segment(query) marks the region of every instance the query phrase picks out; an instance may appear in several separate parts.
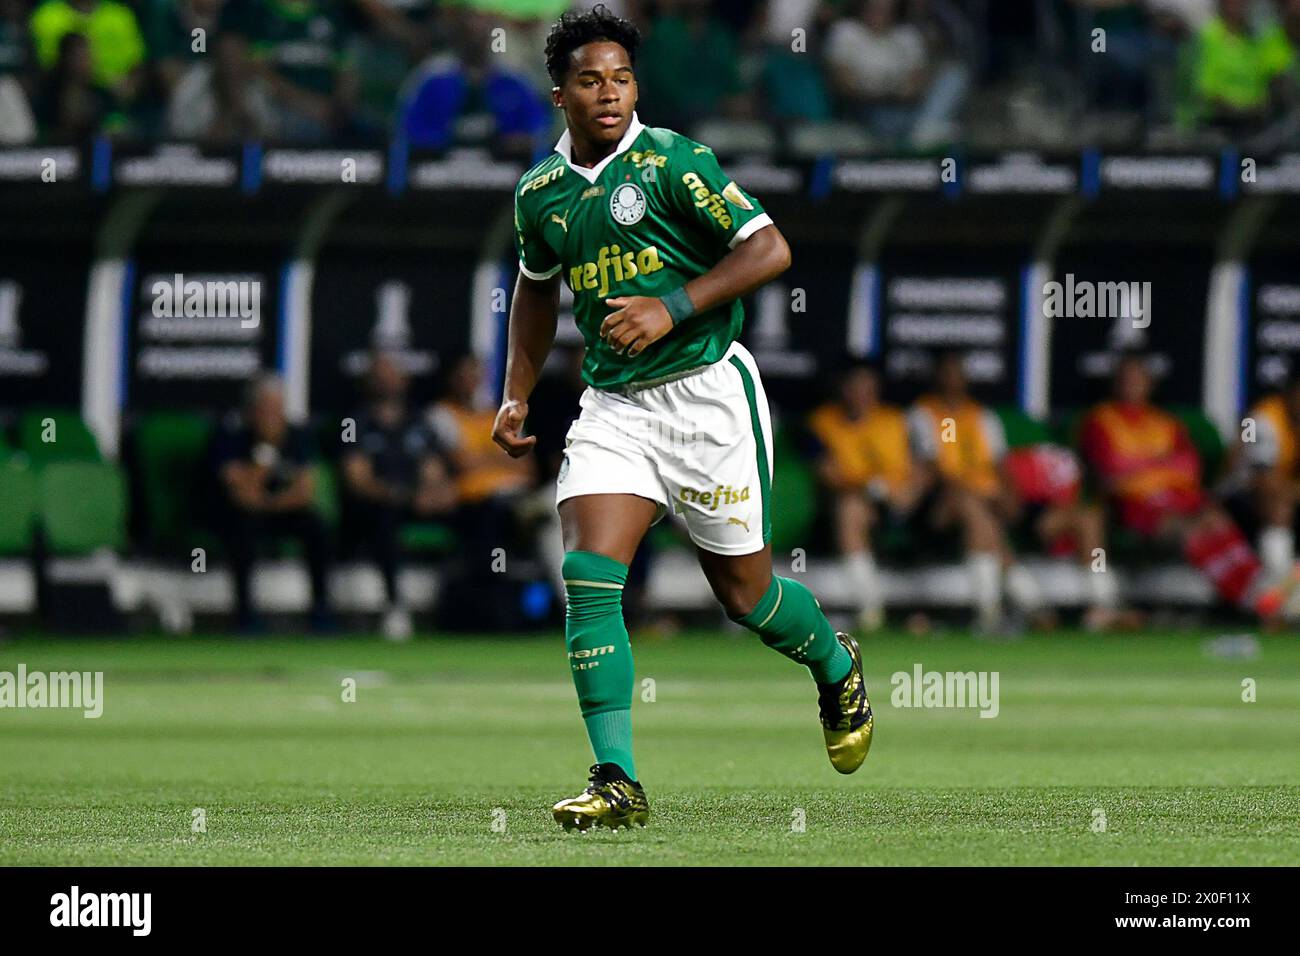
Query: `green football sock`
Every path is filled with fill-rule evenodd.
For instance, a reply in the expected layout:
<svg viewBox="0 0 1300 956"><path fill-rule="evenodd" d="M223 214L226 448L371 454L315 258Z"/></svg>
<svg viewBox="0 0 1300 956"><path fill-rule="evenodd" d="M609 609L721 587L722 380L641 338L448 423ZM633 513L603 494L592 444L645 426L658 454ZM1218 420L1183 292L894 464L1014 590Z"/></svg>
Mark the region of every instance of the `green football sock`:
<svg viewBox="0 0 1300 956"><path fill-rule="evenodd" d="M834 630L822 612L812 593L802 584L791 579L773 576L771 584L754 609L748 614L733 620L758 634L764 644L791 659L807 665L817 683L834 683L842 681L852 667L852 659L836 638Z"/></svg>
<svg viewBox="0 0 1300 956"><path fill-rule="evenodd" d="M598 553L571 550L564 557L562 568L567 598L566 625L566 646L580 707L597 763L615 763L633 780L637 780L632 754L631 709L634 676L630 641L622 614L621 597L628 570L624 564Z"/></svg>

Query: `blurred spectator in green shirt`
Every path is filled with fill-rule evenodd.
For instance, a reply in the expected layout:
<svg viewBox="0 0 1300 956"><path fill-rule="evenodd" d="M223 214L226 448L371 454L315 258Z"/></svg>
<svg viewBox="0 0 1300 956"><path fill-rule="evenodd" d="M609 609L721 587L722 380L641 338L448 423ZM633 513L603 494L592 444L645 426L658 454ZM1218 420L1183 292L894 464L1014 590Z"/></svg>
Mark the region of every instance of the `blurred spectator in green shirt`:
<svg viewBox="0 0 1300 956"><path fill-rule="evenodd" d="M1293 108L1300 105L1300 0L1281 0L1279 5L1281 18L1280 26L1281 40L1276 51L1279 72L1275 80L1277 94L1287 107Z"/></svg>
<svg viewBox="0 0 1300 956"><path fill-rule="evenodd" d="M348 39L341 0L233 0L227 6L221 28L247 36L255 65L271 87L279 114L278 126L285 141L313 145L333 141L351 130L359 80L347 53Z"/></svg>
<svg viewBox="0 0 1300 956"><path fill-rule="evenodd" d="M348 54L359 76L358 115L369 128L385 131L391 127L402 87L415 65L425 59L432 50L439 33L438 6L434 0L354 0L352 9L357 26L350 39Z"/></svg>
<svg viewBox="0 0 1300 956"><path fill-rule="evenodd" d="M112 93L118 101L125 103L134 99L140 88L145 51L145 43L135 16L130 7L112 0L46 0L34 10L30 20L31 33L40 66L46 70L52 69L60 59L62 38L71 32L86 37L92 79L97 86Z"/></svg>
<svg viewBox="0 0 1300 956"><path fill-rule="evenodd" d="M1274 24L1262 30L1255 30L1248 21L1248 0L1219 0L1218 15L1209 21L1196 36L1193 60L1193 86L1197 119L1201 124L1220 128L1231 133L1247 132L1261 127L1268 119L1273 105L1270 94L1271 81L1286 69L1290 47L1281 26Z"/></svg>
<svg viewBox="0 0 1300 956"><path fill-rule="evenodd" d="M148 52L163 94L169 94L188 67L205 59L214 48L217 29L226 0L149 0L144 15Z"/></svg>
<svg viewBox="0 0 1300 956"><path fill-rule="evenodd" d="M662 15L652 21L646 38L638 55L637 70L644 120L650 125L686 129L699 120L727 115L738 116L747 112L739 71L739 57L735 37L726 25L712 15L707 0L664 0L659 5Z"/></svg>
<svg viewBox="0 0 1300 956"><path fill-rule="evenodd" d="M830 100L818 53L824 32L834 15L834 7L823 0L767 0L757 21L757 39L763 50L761 79L765 100L765 116L780 120L825 120L831 117Z"/></svg>

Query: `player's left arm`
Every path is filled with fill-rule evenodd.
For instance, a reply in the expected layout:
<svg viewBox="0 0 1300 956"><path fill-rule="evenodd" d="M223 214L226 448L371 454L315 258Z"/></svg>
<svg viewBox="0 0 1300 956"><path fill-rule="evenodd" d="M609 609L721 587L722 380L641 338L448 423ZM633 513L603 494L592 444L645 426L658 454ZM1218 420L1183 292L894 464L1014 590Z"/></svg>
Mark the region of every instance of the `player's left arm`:
<svg viewBox="0 0 1300 956"><path fill-rule="evenodd" d="M600 334L615 350L634 356L665 335L679 322L744 296L782 274L792 263L788 244L759 202L726 176L711 150L687 140L679 148L666 173L665 197L674 213L698 229L703 236L713 235L720 250L729 249L713 268L662 297L626 296L605 300L614 311L603 322Z"/></svg>
<svg viewBox="0 0 1300 956"><path fill-rule="evenodd" d="M792 262L788 243L775 225L769 224L759 229L732 249L709 271L687 282L679 292L689 298L691 313L700 313L749 294L786 271ZM665 299L645 296L625 296L607 299L606 304L617 310L605 318L599 334L617 351L635 355L671 331L675 324Z"/></svg>

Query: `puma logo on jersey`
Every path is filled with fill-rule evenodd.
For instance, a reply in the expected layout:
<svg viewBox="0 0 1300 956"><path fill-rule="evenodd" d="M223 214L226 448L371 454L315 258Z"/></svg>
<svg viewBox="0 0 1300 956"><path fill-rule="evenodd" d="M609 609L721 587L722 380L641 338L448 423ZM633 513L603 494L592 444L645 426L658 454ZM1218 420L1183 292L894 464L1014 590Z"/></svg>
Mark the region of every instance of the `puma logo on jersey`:
<svg viewBox="0 0 1300 956"><path fill-rule="evenodd" d="M567 226L567 220L569 212L567 208L563 219L559 215L552 213L550 217L551 221L560 225L561 225L567 236L568 224Z"/></svg>
<svg viewBox="0 0 1300 956"><path fill-rule="evenodd" d="M730 525L735 525L743 527L747 533L749 532L748 521L732 516L734 517L728 517L727 524Z"/></svg>

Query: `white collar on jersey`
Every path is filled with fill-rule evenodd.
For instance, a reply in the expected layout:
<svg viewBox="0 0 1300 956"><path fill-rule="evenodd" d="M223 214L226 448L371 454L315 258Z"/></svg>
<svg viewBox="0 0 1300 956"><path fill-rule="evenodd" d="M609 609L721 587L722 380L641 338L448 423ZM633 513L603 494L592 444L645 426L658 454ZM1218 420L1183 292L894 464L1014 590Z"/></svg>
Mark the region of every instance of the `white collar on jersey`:
<svg viewBox="0 0 1300 956"><path fill-rule="evenodd" d="M644 127L634 110L630 124L614 151L595 166L590 168L575 165L571 158L571 137L567 128L556 143L555 151L561 154L571 169L593 184L606 166L620 154L628 149Z"/></svg>

